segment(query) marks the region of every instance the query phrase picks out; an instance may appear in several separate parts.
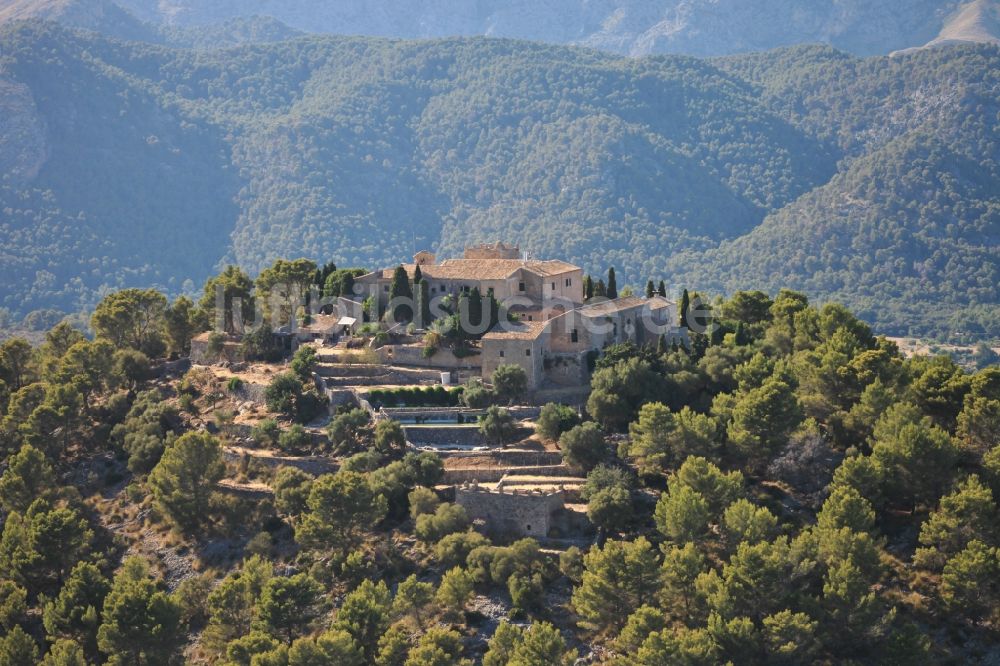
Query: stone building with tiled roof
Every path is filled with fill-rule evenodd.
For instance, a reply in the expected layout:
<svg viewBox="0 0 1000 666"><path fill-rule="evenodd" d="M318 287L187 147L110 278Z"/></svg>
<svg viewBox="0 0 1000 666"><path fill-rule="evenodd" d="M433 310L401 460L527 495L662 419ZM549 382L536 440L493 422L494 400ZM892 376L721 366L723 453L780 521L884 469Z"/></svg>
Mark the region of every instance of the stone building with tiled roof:
<svg viewBox="0 0 1000 666"><path fill-rule="evenodd" d="M529 388L533 390L546 386L580 386L589 380L588 358L608 346L629 341L639 344L655 344L661 334L678 336L674 303L658 296L649 299L635 296L585 303L583 296L583 272L581 268L560 260L538 260L520 256L519 248L500 243L468 247L463 257L438 262L434 254L424 251L416 254L412 263L403 266L412 281L418 267L432 300L448 295L455 296L477 289L484 297L490 293L520 319L517 323L503 323L481 338L481 364L483 377L488 379L499 365L517 364L527 372ZM395 269L384 269L357 278L354 283L361 288L356 298L374 297L382 310L387 304Z"/></svg>
<svg viewBox="0 0 1000 666"><path fill-rule="evenodd" d="M462 258L448 259L438 262L433 254L425 251L417 254L413 263L402 265L412 281L418 265L423 279L428 281L431 298L443 295L458 295L477 287L483 296L491 292L498 301L518 300L518 304L510 309L514 312L525 313L525 318L535 319L547 302L565 303L564 311L583 304L583 272L581 268L560 260L539 260L516 257L520 252L519 248L498 244L468 248ZM360 299L372 295L383 308L388 300L394 268L388 268L361 276L354 281L361 289Z"/></svg>

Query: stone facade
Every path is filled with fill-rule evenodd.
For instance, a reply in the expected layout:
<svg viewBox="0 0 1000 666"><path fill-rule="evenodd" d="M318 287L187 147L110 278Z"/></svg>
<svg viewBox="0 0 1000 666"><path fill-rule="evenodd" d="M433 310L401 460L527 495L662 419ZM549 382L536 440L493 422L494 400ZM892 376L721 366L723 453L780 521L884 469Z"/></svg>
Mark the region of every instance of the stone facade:
<svg viewBox="0 0 1000 666"><path fill-rule="evenodd" d="M543 302L557 300L573 307L583 302L583 272L581 268L559 260L540 260L519 258L520 249L499 244L495 246L484 246L468 248L463 259L446 259L438 263L434 255L425 251L416 254L412 263L402 265L412 280L419 265L432 300L445 295L457 296L477 288L484 297L491 292L499 302L516 298L521 302L510 309L516 312L529 312L534 317L541 309ZM387 305L390 288L395 269L384 269L358 277L355 282L355 299L358 303L371 295L382 309Z"/></svg>
<svg viewBox="0 0 1000 666"><path fill-rule="evenodd" d="M481 341L482 347L481 361L483 377L490 377L499 365L516 365L524 369L527 376L529 389L533 389L540 385L544 378L544 362L547 339L548 339L547 326L544 322L525 322L507 331L494 331L485 335Z"/></svg>
<svg viewBox="0 0 1000 666"><path fill-rule="evenodd" d="M548 534L552 521L552 514L564 508L564 494L561 490L553 493L491 491L474 484L464 484L455 488L455 502L463 506L471 519L485 521L488 531L515 536L529 536L544 539Z"/></svg>

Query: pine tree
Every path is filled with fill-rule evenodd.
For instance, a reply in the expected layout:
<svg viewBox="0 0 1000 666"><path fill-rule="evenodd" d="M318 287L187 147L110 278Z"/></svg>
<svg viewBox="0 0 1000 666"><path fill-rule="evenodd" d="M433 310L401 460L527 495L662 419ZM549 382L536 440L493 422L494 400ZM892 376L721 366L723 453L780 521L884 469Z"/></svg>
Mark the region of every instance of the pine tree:
<svg viewBox="0 0 1000 666"><path fill-rule="evenodd" d="M614 299L618 298L618 290L617 288L615 271L613 267L610 267L608 273L608 279L606 291L606 294L609 299Z"/></svg>
<svg viewBox="0 0 1000 666"><path fill-rule="evenodd" d="M182 529L195 530L207 520L215 486L225 473L220 444L216 438L206 433L189 432L178 439L165 453L148 478L154 498L165 511Z"/></svg>
<svg viewBox="0 0 1000 666"><path fill-rule="evenodd" d="M651 603L658 596L660 574L655 550L643 536L632 542L609 541L601 548L593 547L584 558L585 568L581 584L575 589L572 598L573 607L581 618L581 625L587 627L619 629L627 618L641 606Z"/></svg>
<svg viewBox="0 0 1000 666"><path fill-rule="evenodd" d="M111 658L111 663L145 664L150 665L171 663L175 651L184 638L181 629L181 606L171 595L160 589L151 577L147 563L138 556L127 559L115 577L112 587L104 602L102 616L102 623L98 630L98 643L100 650Z"/></svg>
<svg viewBox="0 0 1000 666"><path fill-rule="evenodd" d="M392 596L383 580L375 584L370 580L364 580L360 586L346 596L337 614L333 628L345 631L353 637L369 660L376 656L379 639L389 627L392 604Z"/></svg>
<svg viewBox="0 0 1000 666"><path fill-rule="evenodd" d="M257 606L258 619L262 627L274 636L283 638L289 646L295 638L307 632L313 623L322 613L321 602L324 588L306 573L300 573L290 577L273 577L264 585Z"/></svg>

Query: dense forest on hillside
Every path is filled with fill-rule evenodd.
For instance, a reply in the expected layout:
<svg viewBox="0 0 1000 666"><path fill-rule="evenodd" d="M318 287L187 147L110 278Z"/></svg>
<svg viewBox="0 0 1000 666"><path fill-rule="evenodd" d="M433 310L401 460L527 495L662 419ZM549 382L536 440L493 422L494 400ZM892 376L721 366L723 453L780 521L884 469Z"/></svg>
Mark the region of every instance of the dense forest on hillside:
<svg viewBox="0 0 1000 666"><path fill-rule="evenodd" d="M317 352L303 346L290 362L255 366L268 383L256 400L232 368L195 366L186 372L157 358L168 352L181 356L212 315L214 285L226 285L227 293L262 298L274 274L300 265L281 261L254 282L235 267L212 279L200 304L136 288L111 294L95 308L92 340L65 324L54 326L36 348L17 338L0 346L0 661L11 666L192 663L251 666L361 665L396 666L568 666L581 656L590 664L625 666L869 663L910 665L992 663L998 654L1000 563L997 494L1000 488L1000 367L968 373L945 357L902 359L895 346L841 306L812 306L800 292L741 292L714 306L711 334L691 333L688 347L615 345L600 354L584 410L547 403L536 420L536 437L557 447L567 465L587 476L581 492L594 533L578 545L519 538L471 521L464 507L449 500L438 454L408 450L401 424L344 405L316 425L324 400L310 386ZM489 385L464 386L490 406L479 427L512 419L504 407L525 399L524 370L500 366Z"/></svg>
<svg viewBox="0 0 1000 666"><path fill-rule="evenodd" d="M864 61L824 48L801 48L708 61L676 57L622 59L585 50L485 39L403 42L364 38L309 37L218 51L181 50L104 38L35 21L3 28L0 68L6 114L0 122L3 285L0 302L16 319L38 309L89 310L107 288L153 284L171 293L189 291L223 261L235 261L255 272L278 256L299 256L346 265L394 265L425 246L449 256L471 241L515 241L538 257L561 257L596 272L611 264L622 267L622 281L640 285L651 277L717 291L791 284L820 299L834 298L855 307L882 332L971 340L1000 337L997 285L997 77L1000 53L993 47L957 47Z"/></svg>

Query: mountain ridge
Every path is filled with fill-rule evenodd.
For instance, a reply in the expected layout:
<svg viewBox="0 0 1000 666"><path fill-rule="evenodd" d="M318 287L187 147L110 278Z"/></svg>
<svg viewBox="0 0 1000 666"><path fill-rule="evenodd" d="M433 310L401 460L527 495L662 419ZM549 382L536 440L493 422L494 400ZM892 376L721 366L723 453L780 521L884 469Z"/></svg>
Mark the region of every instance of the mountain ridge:
<svg viewBox="0 0 1000 666"><path fill-rule="evenodd" d="M453 255L469 242L508 239L540 256L564 257L595 273L616 265L622 283L657 278L708 290L791 285L862 308L884 333L1000 337L998 174L996 168L999 49L987 46L965 46L863 60L826 47L800 47L709 61L677 56L630 59L578 48L485 38L418 41L312 36L214 51L195 51L115 40L36 21L0 29L0 79L21 91L16 124L0 127L12 165L0 189L5 283L0 304L21 315L40 308L86 309L111 288L153 284L171 293L190 292L225 261L258 271L275 258L303 256L344 266L394 265L425 246ZM957 321L967 308L977 312L973 322ZM886 304L881 315L870 307L873 298Z"/></svg>
<svg viewBox="0 0 1000 666"><path fill-rule="evenodd" d="M856 0L674 0L551 0L541 2L418 0L403 4L386 0L342 0L333 4L317 0L286 3L269 0L116 0L39 0L14 0L6 12L0 10L0 24L6 18L44 18L122 38L158 41L157 33L163 29L196 28L266 16L296 31L326 34L363 35L410 39L461 36L506 37L589 47L625 55L680 54L711 56L756 51L808 43L825 43L858 55L886 54L950 38L945 33L959 31L970 15L996 13L997 0L887 0L879 4ZM975 33L966 31L961 39L976 39Z"/></svg>

